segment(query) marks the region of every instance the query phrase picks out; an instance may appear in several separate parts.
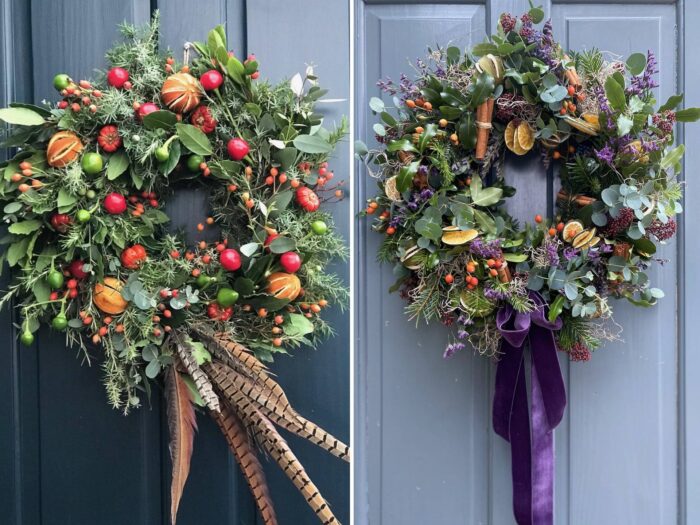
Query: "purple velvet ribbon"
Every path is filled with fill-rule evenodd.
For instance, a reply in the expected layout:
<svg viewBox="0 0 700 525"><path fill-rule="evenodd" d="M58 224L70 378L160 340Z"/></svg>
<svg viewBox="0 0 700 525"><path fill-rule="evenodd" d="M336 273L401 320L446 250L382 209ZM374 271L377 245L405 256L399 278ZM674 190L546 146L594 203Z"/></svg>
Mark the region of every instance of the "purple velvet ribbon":
<svg viewBox="0 0 700 525"><path fill-rule="evenodd" d="M493 424L495 432L511 444L514 516L519 525L553 525L554 493L554 456L553 431L562 419L566 404L565 388L559 364L553 331L561 328L562 322L559 317L553 324L547 318L547 305L538 293L530 292L530 297L537 307L529 313L517 313L509 303L497 312L497 327L502 336L502 356L497 368L493 410ZM529 342L531 357L531 417L528 408L528 398L525 374L525 342Z"/></svg>

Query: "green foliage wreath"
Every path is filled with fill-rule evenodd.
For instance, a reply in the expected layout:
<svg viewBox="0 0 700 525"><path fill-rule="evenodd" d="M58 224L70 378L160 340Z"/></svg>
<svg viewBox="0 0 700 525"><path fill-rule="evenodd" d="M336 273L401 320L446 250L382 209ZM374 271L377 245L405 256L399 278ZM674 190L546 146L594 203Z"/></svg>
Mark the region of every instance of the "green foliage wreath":
<svg viewBox="0 0 700 525"><path fill-rule="evenodd" d="M324 523L337 521L272 423L280 425L347 460L348 447L296 413L262 364L275 354L302 345L312 345L334 332L320 314L330 303L343 308L349 295L341 279L326 269L333 258L348 256L343 240L334 230L331 215L319 208L323 201L339 200L344 194L328 166L329 155L346 133L346 122L329 131L313 106L324 95L311 68L276 86L258 80L258 63L252 55L242 62L227 49L223 27L210 31L206 43L196 43L185 52L197 55L191 64L178 65L169 53L159 53L157 17L149 28L122 27L124 41L106 53L110 68L96 83L58 74L53 83L63 98L55 105L36 106L18 103L0 110L0 119L12 126L4 145L20 149L2 168L0 192L7 232L2 258L14 271L14 279L1 304L14 303L21 315L20 340L30 346L42 321L59 331L89 359L95 346L101 348L109 404L125 412L140 405L152 379L164 378L171 434L173 522L189 467L195 423L194 405L205 407L218 423L245 473L266 524L276 520L253 439L282 466ZM192 219L204 240L189 245L183 235L170 234L164 204L174 192L197 185L205 189L212 212Z"/></svg>
<svg viewBox="0 0 700 525"><path fill-rule="evenodd" d="M677 94L655 110L656 62L652 53L631 55L624 63L597 50L566 53L554 39L550 21L537 28L544 16L541 9L535 8L519 18L505 13L499 20L498 33L464 53L454 46L435 50L416 63L416 79L384 80L377 85L393 99L397 113L390 112L380 98L373 98L369 106L382 120L373 126L379 146L371 150L358 143L358 153L379 185L379 193L361 214L374 217L373 229L385 235L378 259L393 264L399 278L395 287L408 301L409 316L459 326L445 353L447 357L470 343L481 355L498 356L501 338L496 326L497 311L506 304L523 313L533 310L532 292L536 292L548 303L550 321L562 316L564 326L557 334L557 346L576 360L589 360L591 351L616 334L609 298L623 297L640 306L652 306L664 292L651 286L645 270L654 263L657 246L669 240L676 231L675 215L681 212L682 186L677 179L685 146L674 146L674 124L698 120L700 108L678 109L683 97ZM503 165L507 150L518 156L535 151L546 166L558 166L561 186L554 217L535 216L535 224L521 228L505 209L506 200L515 196L515 189L505 182Z"/></svg>

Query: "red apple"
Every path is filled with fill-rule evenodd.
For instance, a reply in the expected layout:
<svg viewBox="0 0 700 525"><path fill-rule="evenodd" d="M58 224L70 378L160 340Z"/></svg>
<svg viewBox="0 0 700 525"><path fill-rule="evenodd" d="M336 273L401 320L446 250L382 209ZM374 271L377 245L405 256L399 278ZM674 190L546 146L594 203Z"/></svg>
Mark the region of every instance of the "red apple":
<svg viewBox="0 0 700 525"><path fill-rule="evenodd" d="M211 91L218 88L222 85L223 81L223 76L216 70L209 70L202 74L199 79L202 86L206 91Z"/></svg>
<svg viewBox="0 0 700 525"><path fill-rule="evenodd" d="M114 67L109 70L107 74L107 81L109 85L118 88L122 88L129 79L129 74L127 70L123 68L119 67Z"/></svg>
<svg viewBox="0 0 700 525"><path fill-rule="evenodd" d="M116 215L120 214L126 211L127 207L127 203L125 197L118 193L113 192L105 196L103 203L104 208L109 214Z"/></svg>
<svg viewBox="0 0 700 525"><path fill-rule="evenodd" d="M300 268L302 264L302 260L300 255L298 253L290 251L282 254L280 258L280 263L283 269L287 273L296 273Z"/></svg>
<svg viewBox="0 0 700 525"><path fill-rule="evenodd" d="M228 248L222 251L220 255L220 263L223 268L227 271L234 271L238 270L242 266L241 257L237 250Z"/></svg>
<svg viewBox="0 0 700 525"><path fill-rule="evenodd" d="M238 161L242 160L248 153L250 149L248 143L244 140L240 138L233 138L229 140L227 146L228 154L233 160Z"/></svg>
<svg viewBox="0 0 700 525"><path fill-rule="evenodd" d="M73 277L80 280L85 279L89 274L82 270L85 263L80 259L75 260L68 266L68 270Z"/></svg>
<svg viewBox="0 0 700 525"><path fill-rule="evenodd" d="M149 114L160 109L157 105L151 102L147 102L140 105L137 111L137 115L139 120L143 120L144 117Z"/></svg>

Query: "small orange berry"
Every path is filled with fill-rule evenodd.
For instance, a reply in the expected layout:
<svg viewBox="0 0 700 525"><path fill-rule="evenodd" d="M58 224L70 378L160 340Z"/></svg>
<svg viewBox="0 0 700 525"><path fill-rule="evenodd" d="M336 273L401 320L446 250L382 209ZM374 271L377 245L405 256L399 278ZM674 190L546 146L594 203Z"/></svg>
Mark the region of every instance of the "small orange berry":
<svg viewBox="0 0 700 525"><path fill-rule="evenodd" d="M276 338L274 338L272 342L275 347L279 347L282 346L282 339L278 337Z"/></svg>
<svg viewBox="0 0 700 525"><path fill-rule="evenodd" d="M537 214L534 218L535 222L539 224L540 223L544 220L543 219L541 215Z"/></svg>
<svg viewBox="0 0 700 525"><path fill-rule="evenodd" d="M555 236L557 232L555 228L550 228L548 231L549 235L551 236Z"/></svg>
<svg viewBox="0 0 700 525"><path fill-rule="evenodd" d="M432 111L432 104L429 102L425 102L423 106L423 108L427 111Z"/></svg>
<svg viewBox="0 0 700 525"><path fill-rule="evenodd" d="M284 317L281 315L276 315L274 318L274 323L278 325L283 323L284 321Z"/></svg>
<svg viewBox="0 0 700 525"><path fill-rule="evenodd" d="M270 175L273 177L277 177L278 173L279 173L277 168L276 167L272 167L270 170Z"/></svg>
<svg viewBox="0 0 700 525"><path fill-rule="evenodd" d="M197 226L197 230L199 231L203 231L205 227L204 224L200 223L198 223Z"/></svg>
<svg viewBox="0 0 700 525"><path fill-rule="evenodd" d="M214 220L213 217L207 217L206 222L206 224L210 225L214 224Z"/></svg>
<svg viewBox="0 0 700 525"><path fill-rule="evenodd" d="M415 128L415 133L422 134L424 132L424 128L421 126L419 126Z"/></svg>
<svg viewBox="0 0 700 525"><path fill-rule="evenodd" d="M266 308L260 308L259 310L258 308L257 315L262 318L263 318L267 316L268 312Z"/></svg>
<svg viewBox="0 0 700 525"><path fill-rule="evenodd" d="M320 299L318 303L321 307L326 307L328 305L328 301L324 299Z"/></svg>
<svg viewBox="0 0 700 525"><path fill-rule="evenodd" d="M493 268L489 270L489 274L493 277L496 277L498 275L498 271L494 268Z"/></svg>
<svg viewBox="0 0 700 525"><path fill-rule="evenodd" d="M310 307L311 311L315 313L319 313L321 311L321 307L317 304L312 304Z"/></svg>
<svg viewBox="0 0 700 525"><path fill-rule="evenodd" d="M557 231L559 232L563 231L564 227L565 226L563 222L559 222L556 227Z"/></svg>
<svg viewBox="0 0 700 525"><path fill-rule="evenodd" d="M248 199L246 202L246 207L249 209L253 208L255 204L255 201L252 199Z"/></svg>
<svg viewBox="0 0 700 525"><path fill-rule="evenodd" d="M444 128L445 127L448 125L448 121L444 118L439 120L439 126Z"/></svg>
<svg viewBox="0 0 700 525"><path fill-rule="evenodd" d="M406 100L406 106L410 108L415 108L416 106L416 102L410 99L408 100Z"/></svg>
<svg viewBox="0 0 700 525"><path fill-rule="evenodd" d="M452 284L454 281L454 276L451 274L447 274L444 278L445 282L448 284Z"/></svg>
<svg viewBox="0 0 700 525"><path fill-rule="evenodd" d="M552 155L552 157L556 160L560 159L561 157L561 153L558 151L554 151Z"/></svg>
<svg viewBox="0 0 700 525"><path fill-rule="evenodd" d="M393 235L395 233L396 229L393 227L388 227L386 231L387 234L389 235Z"/></svg>
<svg viewBox="0 0 700 525"><path fill-rule="evenodd" d="M300 181L297 179L292 179L290 182L291 187L294 188L298 188L300 185Z"/></svg>

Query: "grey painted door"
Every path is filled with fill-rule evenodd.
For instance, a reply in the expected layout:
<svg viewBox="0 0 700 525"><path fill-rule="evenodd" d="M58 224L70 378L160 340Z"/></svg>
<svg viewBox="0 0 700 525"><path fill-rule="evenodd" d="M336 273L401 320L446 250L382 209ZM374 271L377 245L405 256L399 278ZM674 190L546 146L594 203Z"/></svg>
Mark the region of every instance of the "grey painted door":
<svg viewBox="0 0 700 525"><path fill-rule="evenodd" d="M507 444L492 432L489 418L495 365L465 351L448 362L440 357L446 335L442 326L415 326L404 317L402 299L385 291L393 282L390 267L378 268L374 259L379 237L357 224L357 303L356 396L356 515L358 524L408 525L511 524L510 458ZM698 278L690 269L699 248L681 235L678 242L667 247L662 256L672 260L653 277L669 294L656 309L639 310L621 302L616 305L616 319L625 327L624 342L606 345L587 365L561 361L570 400L564 421L556 431L556 524L584 525L700 523L699 449L692 432L699 430L697 411L690 404L700 369L692 341L698 336ZM497 0L474 3L400 0L358 0L356 12L357 36L357 128L362 140L373 140L367 105L370 96L380 96L375 80L410 71L409 61L424 54L428 45L452 43L463 47L479 41L495 28L501 11L519 14L529 9L527 0ZM549 0L540 2L552 18L556 36L567 47L578 49L595 47L621 55L652 49L661 63L659 99L680 91L688 92L688 106L697 103L697 31L683 33L684 20L694 21L698 14L697 2ZM519 192L511 211L521 219L531 220L534 214L552 208L552 185L536 159L528 164L508 162L506 176ZM698 224L698 190L692 188L692 176L687 188L685 225ZM685 165L692 168L698 160L698 130L685 133L690 153ZM374 185L361 171L357 180L358 202L373 194Z"/></svg>
<svg viewBox="0 0 700 525"><path fill-rule="evenodd" d="M166 428L158 393L151 404L126 418L108 408L101 386L99 366L83 367L55 334L44 331L31 349L16 346L11 311L0 312L0 428L0 522L15 525L151 525L168 523L169 465ZM79 79L103 66L103 53L118 36L116 25L125 20L139 24L147 23L153 8L162 11L162 42L179 54L186 40L202 39L215 24L225 23L230 41L239 57L253 51L259 58L263 75L278 80L303 70L312 61L330 95L347 101L327 107L327 119L336 120L349 112L349 6L345 0L123 0L1 0L0 5L0 106L14 100L35 102L52 97L51 78L62 70ZM349 317L336 310L330 320L338 328L338 336L316 352L305 348L276 362L273 369L299 411L347 441L349 437ZM252 525L260 522L253 502L216 426L202 414L190 478L180 509L179 524L219 524ZM342 522L349 521L349 470L347 465L290 436L289 441ZM312 524L318 521L285 477L269 462L268 475L281 524ZM169 206L175 222L187 224L200 202L190 193ZM338 152L334 165L338 179L348 178L348 150ZM333 209L341 232L347 235L349 226L347 202ZM339 264L337 270L347 278L347 268Z"/></svg>

